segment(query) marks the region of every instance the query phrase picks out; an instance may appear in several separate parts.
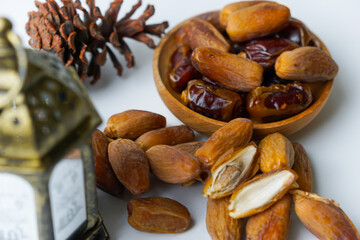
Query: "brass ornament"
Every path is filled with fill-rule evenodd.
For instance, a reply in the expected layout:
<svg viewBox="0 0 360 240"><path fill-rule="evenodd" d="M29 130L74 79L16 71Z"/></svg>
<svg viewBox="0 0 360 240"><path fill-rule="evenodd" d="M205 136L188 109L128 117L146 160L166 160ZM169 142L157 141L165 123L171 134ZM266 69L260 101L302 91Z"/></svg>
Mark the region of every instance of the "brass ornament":
<svg viewBox="0 0 360 240"><path fill-rule="evenodd" d="M1 18L0 21L0 75L2 76L2 80L0 82L0 108L4 107L13 97L17 95L20 90L26 69L26 55L25 51L22 47L19 39L11 30L12 26L10 22L6 19ZM10 58L13 61L9 61ZM11 48L8 47L10 44Z"/></svg>

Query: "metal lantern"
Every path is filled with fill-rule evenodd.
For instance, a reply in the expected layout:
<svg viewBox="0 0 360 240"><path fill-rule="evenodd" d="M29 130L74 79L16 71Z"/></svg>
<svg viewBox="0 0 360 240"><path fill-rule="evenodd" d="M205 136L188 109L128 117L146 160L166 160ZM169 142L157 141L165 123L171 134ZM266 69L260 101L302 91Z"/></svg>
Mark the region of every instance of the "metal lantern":
<svg viewBox="0 0 360 240"><path fill-rule="evenodd" d="M84 88L73 69L64 67L57 57L46 53L23 49L18 38L11 30L11 24L8 20L0 18L0 239L10 240L59 239L105 239L109 238L97 209L97 205L93 159L90 136L95 127L99 125L101 121Z"/></svg>

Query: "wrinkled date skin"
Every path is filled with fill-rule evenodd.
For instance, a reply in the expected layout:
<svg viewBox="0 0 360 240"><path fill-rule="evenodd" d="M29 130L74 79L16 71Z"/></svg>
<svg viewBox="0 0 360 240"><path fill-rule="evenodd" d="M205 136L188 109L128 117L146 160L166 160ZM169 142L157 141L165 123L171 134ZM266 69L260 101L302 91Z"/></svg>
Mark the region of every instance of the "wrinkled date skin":
<svg viewBox="0 0 360 240"><path fill-rule="evenodd" d="M131 140L127 139L119 139L110 143L108 147L108 151L109 161L119 181L134 195L140 195L144 193L149 190L150 184L150 174L149 163L147 158L141 147Z"/></svg>
<svg viewBox="0 0 360 240"><path fill-rule="evenodd" d="M155 129L162 128L166 126L166 118L162 115L147 111L138 110L129 110L113 115L108 119L106 127L104 130L105 135L110 138L115 140L120 138L135 139L141 135L147 132Z"/></svg>
<svg viewBox="0 0 360 240"><path fill-rule="evenodd" d="M298 47L298 44L287 39L283 38L275 38L273 39L254 40L248 43L243 47L244 54L246 54L246 57L252 60L257 62L266 69L271 68L275 63L276 58L284 51L292 50Z"/></svg>
<svg viewBox="0 0 360 240"><path fill-rule="evenodd" d="M201 171L199 161L192 155L186 152L183 152L171 146L163 145L155 145L146 151L152 173L159 179L163 181L168 183L179 184L183 184L194 179L198 177Z"/></svg>
<svg viewBox="0 0 360 240"><path fill-rule="evenodd" d="M94 159L96 180L97 187L110 194L118 197L121 196L121 191L122 193L124 187L117 178L112 168L108 158L108 148L109 142L104 133L98 130L95 130L92 136L92 143Z"/></svg>
<svg viewBox="0 0 360 240"><path fill-rule="evenodd" d="M186 46L179 47L172 56L171 61L171 66L172 70L170 74L170 84L173 89L178 92L180 92L185 89L188 82L193 79L201 78L201 74L195 69L191 63L191 57L192 51L188 45L184 45Z"/></svg>
<svg viewBox="0 0 360 240"><path fill-rule="evenodd" d="M261 3L265 2L267 1L262 1L256 0L258 1L242 1L229 4L225 6L221 9L219 17L220 25L224 28L226 28L228 19L233 13L241 9L255 5Z"/></svg>
<svg viewBox="0 0 360 240"><path fill-rule="evenodd" d="M243 111L245 110L244 106L244 102L239 94L230 90L216 87L212 85L208 84L201 80L193 80L188 83L188 86L186 90L184 90L181 97L185 104L191 109L205 116L215 119L223 121L228 121L232 119L234 115L238 116L244 114Z"/></svg>
<svg viewBox="0 0 360 240"><path fill-rule="evenodd" d="M128 221L131 226L140 231L154 233L177 233L185 231L189 227L190 219L190 214L187 208L178 202L174 200L168 198L158 197L149 197L151 198L134 199L129 202L127 206L128 212Z"/></svg>
<svg viewBox="0 0 360 240"><path fill-rule="evenodd" d="M299 177L297 181L299 185L299 190L307 191L308 192L312 192L313 183L312 170L311 163L308 155L305 149L301 144L297 143L293 143L293 147L295 152L294 164L292 168L297 173Z"/></svg>
<svg viewBox="0 0 360 240"><path fill-rule="evenodd" d="M204 47L212 48L227 52L231 49L230 45L226 39L210 22L203 20L199 18L193 18L185 25L184 30L185 35L183 38L183 44L189 44L193 51L195 48Z"/></svg>
<svg viewBox="0 0 360 240"><path fill-rule="evenodd" d="M289 117L290 115L298 113L305 109L311 104L312 100L312 96L310 88L308 85L299 83L295 83L291 84L284 85L280 84L275 84L269 87L259 87L253 90L248 94L247 99L247 109L251 117L258 120L267 121L273 121L282 119L285 117Z"/></svg>
<svg viewBox="0 0 360 240"><path fill-rule="evenodd" d="M261 85L263 78L263 68L256 62L246 58L233 54L221 51L211 48L198 48L193 51L191 59L193 66L206 77L218 85L236 91L247 92Z"/></svg>
<svg viewBox="0 0 360 240"><path fill-rule="evenodd" d="M326 81L334 79L338 72L339 68L336 62L327 53L316 47L305 46L307 47L302 47L289 51L284 52L276 59L275 66L276 75L284 79L296 81L301 81L310 83L320 81Z"/></svg>
<svg viewBox="0 0 360 240"><path fill-rule="evenodd" d="M195 153L195 157L197 157L201 163L203 171L209 171L212 167L227 150L234 148L239 148L247 144L250 140L253 134L253 125L251 120L243 118L237 118L232 120L216 131L210 136L203 146L198 149Z"/></svg>
<svg viewBox="0 0 360 240"><path fill-rule="evenodd" d="M236 11L229 16L227 22L226 27L226 31L232 41L237 42L242 42L255 39L266 36L271 35L277 32L286 26L290 18L290 10L286 6L269 1L242 8Z"/></svg>
<svg viewBox="0 0 360 240"><path fill-rule="evenodd" d="M319 239L329 239L334 240L343 239L360 240L360 235L355 226L338 204L332 200L324 198L316 194L305 192L300 190L296 190L291 192L293 196L294 206L295 211L300 220L311 233Z"/></svg>
<svg viewBox="0 0 360 240"><path fill-rule="evenodd" d="M195 152L201 147L203 146L204 142L200 141L194 141L196 142L191 142L179 144L178 144L173 147L178 150L186 152L194 156Z"/></svg>
<svg viewBox="0 0 360 240"><path fill-rule="evenodd" d="M290 195L285 195L284 197L269 208L263 212L249 218L246 227L246 239L251 240L260 240L264 239L269 240L286 240L289 229L290 222L291 208L291 199Z"/></svg>
<svg viewBox="0 0 360 240"><path fill-rule="evenodd" d="M152 147L152 146L164 144L162 145L170 145L170 146L187 142L193 141L195 137L194 132L188 127L184 125L179 125L181 126L176 126L164 128L162 128L150 131L140 136L135 142L145 151Z"/></svg>
<svg viewBox="0 0 360 240"><path fill-rule="evenodd" d="M230 217L228 212L229 198L223 198L215 200L209 198L207 202L206 223L207 230L212 240L234 240L241 239L242 227L242 219L234 219Z"/></svg>

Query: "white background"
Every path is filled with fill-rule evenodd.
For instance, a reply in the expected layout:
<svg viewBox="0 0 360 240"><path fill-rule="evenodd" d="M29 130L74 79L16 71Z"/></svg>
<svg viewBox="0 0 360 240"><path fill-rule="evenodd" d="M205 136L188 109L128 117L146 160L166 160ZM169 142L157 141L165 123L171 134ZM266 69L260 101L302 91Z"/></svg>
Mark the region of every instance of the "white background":
<svg viewBox="0 0 360 240"><path fill-rule="evenodd" d="M316 119L299 133L289 136L290 140L299 142L304 145L311 158L313 167L314 185L314 192L338 202L358 229L360 229L360 209L359 205L360 193L359 187L360 179L360 138L360 79L360 50L358 25L360 21L360 0L345 0L341 1L331 0L304 0L300 1L278 0L290 8L293 16L301 20L324 41L340 68L332 93L326 106ZM169 126L179 125L180 121L175 118L162 102L156 91L152 74L152 59L153 51L141 44L131 40L127 41L135 56L136 62L136 67L132 69L125 69L122 78L117 77L110 61L102 69L102 79L94 86L87 86L90 95L104 121L100 128L104 128L106 120L113 114L129 109L142 109L156 112L166 116ZM206 199L201 196L202 185L198 184L185 188L175 185L161 183L156 180L152 179L151 190L141 197L158 196L170 197L186 205L192 216L191 228L184 233L175 235L142 233L130 227L127 222L126 203L134 197L125 191L123 198L117 199L98 190L99 208L112 239L144 239L149 240L172 239L211 239L206 231L205 220ZM143 6L138 12L142 12L147 4L151 3L155 5L156 13L148 23L156 23L168 20L171 28L184 19L206 11L218 9L233 1L203 0L154 0L150 1L144 0ZM25 45L29 39L25 32L24 27L27 20L27 12L36 9L32 0L0 0L0 16L9 17L13 22L15 31L20 35ZM288 239L316 239L305 228L293 213ZM124 14L137 0L125 0L120 15ZM97 3L104 12L109 5L111 0L98 0Z"/></svg>

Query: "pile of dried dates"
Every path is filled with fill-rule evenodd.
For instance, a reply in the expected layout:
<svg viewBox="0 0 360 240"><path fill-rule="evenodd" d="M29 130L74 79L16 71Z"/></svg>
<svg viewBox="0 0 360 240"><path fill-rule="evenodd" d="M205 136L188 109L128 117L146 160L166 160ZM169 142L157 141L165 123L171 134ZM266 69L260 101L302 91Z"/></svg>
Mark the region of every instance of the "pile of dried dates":
<svg viewBox="0 0 360 240"><path fill-rule="evenodd" d="M177 30L175 37L178 48L172 55L170 63L169 82L174 91L181 93L181 98L184 104L194 111L210 118L226 121L239 117L248 117L258 122L267 122L276 121L290 117L304 110L310 106L313 100L311 88L312 83L332 80L338 72L338 66L328 53L323 50L319 41L303 23L291 17L290 11L287 7L275 2L265 1L244 1L227 5L219 12L212 12L200 15L188 21Z"/></svg>
<svg viewBox="0 0 360 240"><path fill-rule="evenodd" d="M354 239L360 240L360 236L352 222L335 202L312 193L312 171L309 157L301 144L292 142L280 133L270 134L257 143L252 141L253 125L251 120L242 118L232 120L212 134L205 142L195 142L193 131L186 126L166 127L166 118L156 113L138 110L130 110L110 116L104 132L97 130L93 135L93 145L97 186L112 195L120 197L123 186L134 195L144 194L150 187L150 173L164 182L186 186L196 181L205 182L202 195L208 198L206 220L207 230L213 240L239 239L244 230L247 239L272 239L285 240L289 229L290 215L293 202L296 214L308 230L320 239ZM137 230L152 233L179 233L188 229L190 222L190 213L184 205L172 199L159 197L133 199L127 204L129 224ZM243 230L243 219L247 219L246 225Z"/></svg>
<svg viewBox="0 0 360 240"><path fill-rule="evenodd" d="M289 227L292 204L297 215L306 228L320 239L360 239L358 231L336 202L312 193L312 172L310 160L302 144L294 143L280 133L270 134L258 142L253 141L253 121L262 122L276 121L297 114L310 106L313 100L312 84L333 79L338 71L337 63L322 48L318 39L299 21L291 18L289 9L277 3L268 1L244 1L225 6L220 12L213 12L201 15L186 22L176 33L177 50L171 56L169 77L171 88L180 94L185 105L202 115L228 123L216 131L204 142L195 141L194 132L187 126L166 127L166 117L148 111L130 110L109 117L104 133L98 130L93 134L93 146L97 187L119 198L124 187L134 195L141 195L150 189L150 174L164 182L186 186L197 181L204 183L202 195L208 198L206 220L207 231L213 240L240 239L243 233L247 239L286 239ZM190 213L184 205L172 199L159 197L133 199L127 204L129 224L137 230L152 233L178 233L188 229L190 222ZM244 228L243 219L248 219Z"/></svg>
<svg viewBox="0 0 360 240"><path fill-rule="evenodd" d="M114 196L120 197L124 187L134 195L140 195L148 191L150 187L150 172L161 180L170 183L184 184L198 177L201 172L200 164L191 153L201 146L203 142L193 142L195 137L194 132L188 127L183 125L170 127L166 127L166 118L160 114L139 110L130 110L113 115L109 118L104 132L97 130L93 133L92 142L94 156L97 187ZM128 204L129 217L128 221L130 225L141 231L161 233L175 233L184 231L188 228L190 221L190 214L185 206L171 199L158 197L131 200Z"/></svg>

